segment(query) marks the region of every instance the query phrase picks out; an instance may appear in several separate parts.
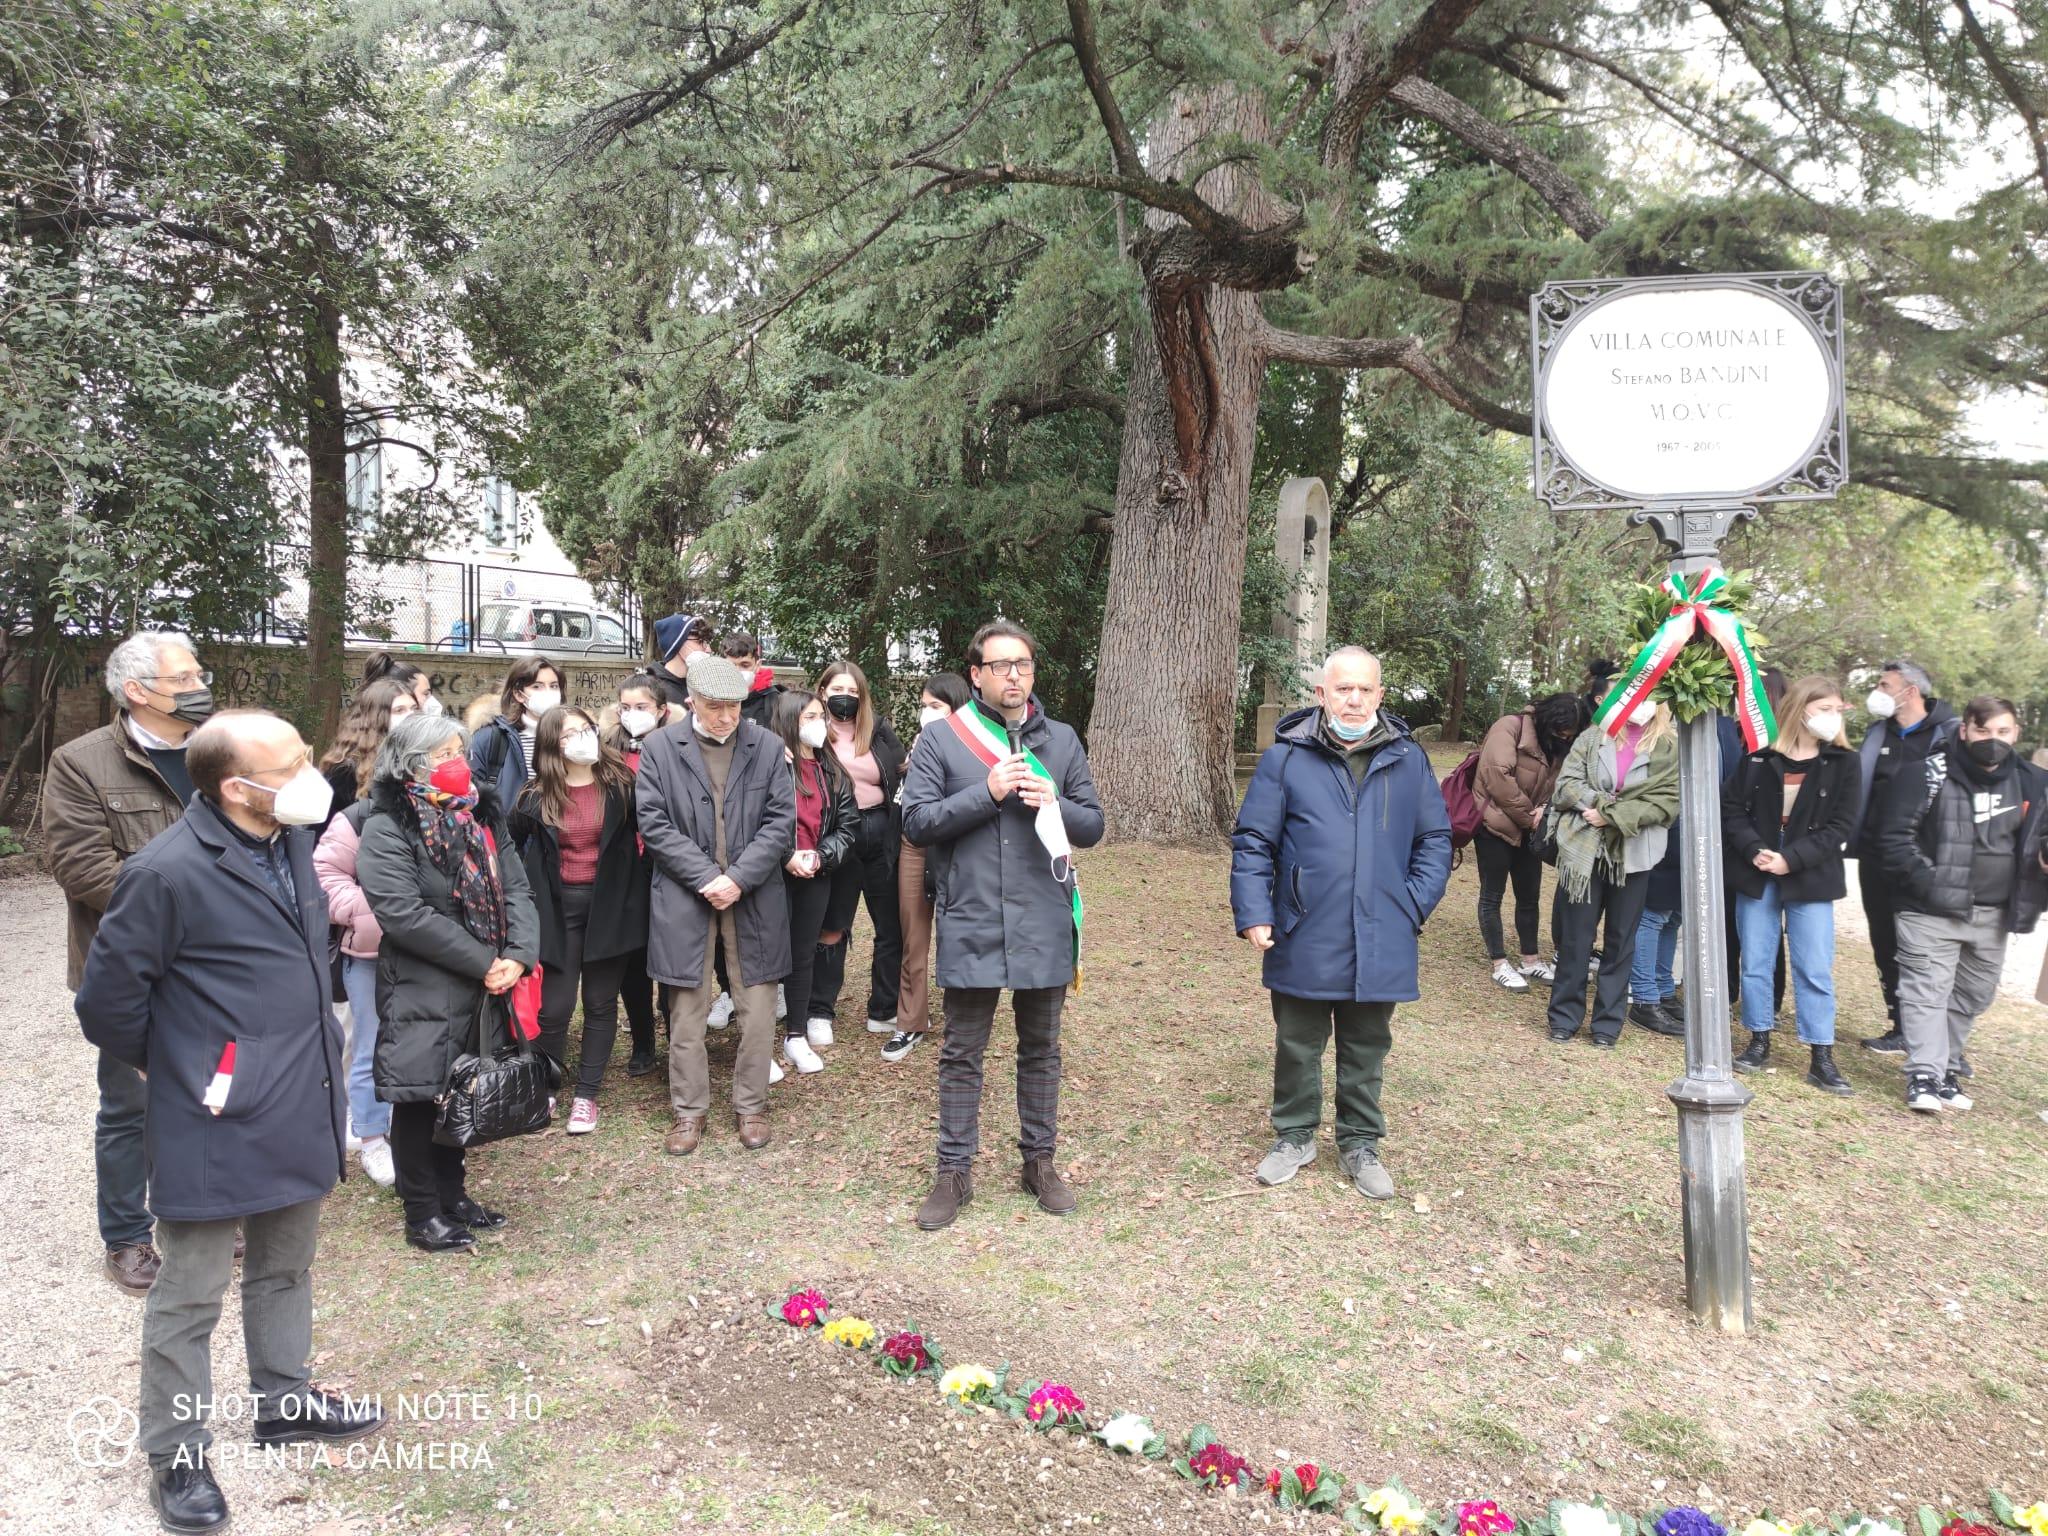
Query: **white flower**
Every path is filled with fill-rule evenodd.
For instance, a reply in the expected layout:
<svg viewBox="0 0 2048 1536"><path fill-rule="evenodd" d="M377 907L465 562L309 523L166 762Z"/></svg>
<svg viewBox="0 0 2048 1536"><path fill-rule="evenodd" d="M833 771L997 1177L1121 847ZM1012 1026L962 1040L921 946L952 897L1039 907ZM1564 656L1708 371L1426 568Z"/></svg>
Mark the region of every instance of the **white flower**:
<svg viewBox="0 0 2048 1536"><path fill-rule="evenodd" d="M1566 1503L1558 1506L1553 1522L1556 1536L1619 1536L1620 1525L1608 1511L1597 1506L1580 1503Z"/></svg>
<svg viewBox="0 0 2048 1536"><path fill-rule="evenodd" d="M1888 1523L1862 1517L1848 1525L1843 1536L1903 1536L1901 1529Z"/></svg>
<svg viewBox="0 0 2048 1536"><path fill-rule="evenodd" d="M1125 1451L1135 1455L1143 1453L1145 1447L1154 1437L1150 1424L1142 1417L1129 1413L1119 1413L1104 1425L1098 1435L1109 1448Z"/></svg>

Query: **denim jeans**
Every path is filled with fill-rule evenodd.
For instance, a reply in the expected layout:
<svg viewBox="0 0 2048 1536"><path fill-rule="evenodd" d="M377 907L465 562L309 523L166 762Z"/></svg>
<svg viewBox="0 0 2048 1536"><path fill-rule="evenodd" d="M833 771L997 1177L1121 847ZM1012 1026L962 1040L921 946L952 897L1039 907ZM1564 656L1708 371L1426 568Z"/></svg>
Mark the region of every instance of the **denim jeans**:
<svg viewBox="0 0 2048 1536"><path fill-rule="evenodd" d="M1631 976L1631 998L1636 1003L1657 1004L1673 996L1676 989L1673 967L1682 924L1682 913L1676 910L1660 911L1645 909L1636 931Z"/></svg>
<svg viewBox="0 0 2048 1536"><path fill-rule="evenodd" d="M377 959L343 955L343 981L354 1025L347 1079L347 1095L354 1134L361 1138L384 1137L389 1135L391 1106L376 1097L372 1073L372 1062L379 1029L376 1007Z"/></svg>
<svg viewBox="0 0 2048 1536"><path fill-rule="evenodd" d="M1829 901L1783 902L1776 880L1770 880L1762 897L1736 896L1736 917L1741 936L1743 975L1741 1005L1743 1027L1753 1032L1770 1031L1775 1022L1770 1000L1781 921L1786 936L1799 1040L1808 1045L1834 1045L1836 1006L1832 983L1834 952L1833 903Z"/></svg>
<svg viewBox="0 0 2048 1536"><path fill-rule="evenodd" d="M145 1145L146 1087L143 1075L103 1050L98 1056L99 1106L95 1126L98 1221L102 1239L109 1251L150 1243L154 1224L146 1203L146 1160Z"/></svg>

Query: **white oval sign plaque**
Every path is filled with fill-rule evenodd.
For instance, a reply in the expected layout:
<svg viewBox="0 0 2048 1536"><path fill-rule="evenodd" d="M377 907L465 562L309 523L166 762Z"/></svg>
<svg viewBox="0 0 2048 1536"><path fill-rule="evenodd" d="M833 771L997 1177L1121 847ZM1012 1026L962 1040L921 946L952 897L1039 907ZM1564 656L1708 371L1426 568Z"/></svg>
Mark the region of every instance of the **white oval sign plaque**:
<svg viewBox="0 0 2048 1536"><path fill-rule="evenodd" d="M1557 338L1543 378L1544 428L1555 448L1584 476L1634 502L1735 496L1772 485L1805 466L1832 420L1836 401L1827 346L1795 307L1755 288L1703 286L1624 292L1581 309Z"/></svg>

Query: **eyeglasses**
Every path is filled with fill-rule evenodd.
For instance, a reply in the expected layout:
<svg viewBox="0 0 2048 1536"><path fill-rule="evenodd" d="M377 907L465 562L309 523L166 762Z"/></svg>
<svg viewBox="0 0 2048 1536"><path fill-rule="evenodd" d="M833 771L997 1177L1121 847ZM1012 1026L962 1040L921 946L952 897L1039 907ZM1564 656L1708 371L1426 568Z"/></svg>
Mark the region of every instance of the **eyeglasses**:
<svg viewBox="0 0 2048 1536"><path fill-rule="evenodd" d="M981 670L995 676L1006 677L1031 676L1035 671L1035 662L1029 659L1006 659L984 662L979 664Z"/></svg>
<svg viewBox="0 0 2048 1536"><path fill-rule="evenodd" d="M185 687L210 686L214 679L214 672L209 669L170 675L159 675L149 678L154 682L167 682Z"/></svg>

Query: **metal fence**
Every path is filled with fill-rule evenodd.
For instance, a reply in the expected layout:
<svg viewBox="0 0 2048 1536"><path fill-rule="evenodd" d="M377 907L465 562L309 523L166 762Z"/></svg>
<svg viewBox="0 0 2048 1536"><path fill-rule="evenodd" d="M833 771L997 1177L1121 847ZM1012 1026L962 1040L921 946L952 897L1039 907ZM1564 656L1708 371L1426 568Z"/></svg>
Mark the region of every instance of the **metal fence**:
<svg viewBox="0 0 2048 1536"><path fill-rule="evenodd" d="M353 554L348 561L346 638L349 643L493 654L529 652L629 656L642 654L640 620L636 603L609 605L592 601L590 586L573 575L454 560L421 558L381 561ZM304 544L272 545L269 557L276 593L264 607L257 632L243 638L278 644L303 643L307 638L310 548Z"/></svg>

